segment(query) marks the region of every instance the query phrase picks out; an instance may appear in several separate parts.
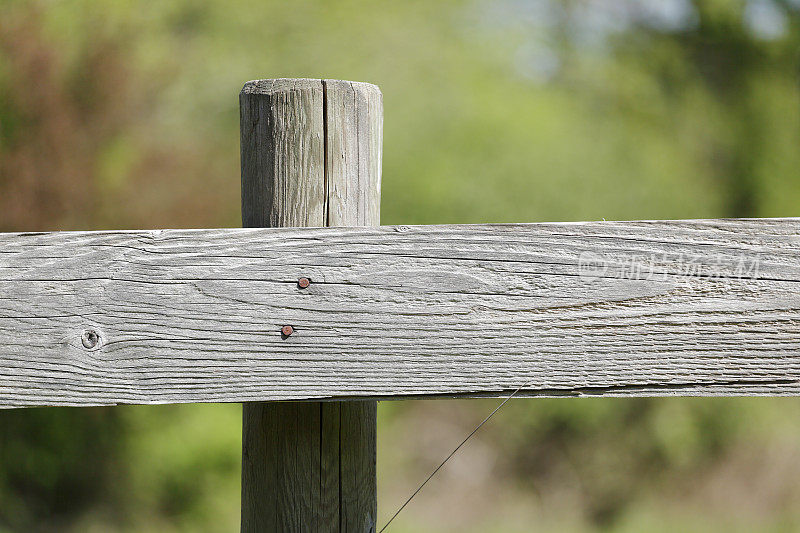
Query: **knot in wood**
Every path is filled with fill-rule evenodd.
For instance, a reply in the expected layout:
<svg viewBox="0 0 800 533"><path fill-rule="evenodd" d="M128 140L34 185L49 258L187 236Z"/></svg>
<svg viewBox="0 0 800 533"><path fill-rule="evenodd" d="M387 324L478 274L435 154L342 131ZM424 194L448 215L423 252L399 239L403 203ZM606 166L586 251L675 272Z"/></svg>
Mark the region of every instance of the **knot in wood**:
<svg viewBox="0 0 800 533"><path fill-rule="evenodd" d="M99 335L96 331L89 329L82 332L81 338L82 344L85 348L90 349L94 348L98 345L99 341Z"/></svg>

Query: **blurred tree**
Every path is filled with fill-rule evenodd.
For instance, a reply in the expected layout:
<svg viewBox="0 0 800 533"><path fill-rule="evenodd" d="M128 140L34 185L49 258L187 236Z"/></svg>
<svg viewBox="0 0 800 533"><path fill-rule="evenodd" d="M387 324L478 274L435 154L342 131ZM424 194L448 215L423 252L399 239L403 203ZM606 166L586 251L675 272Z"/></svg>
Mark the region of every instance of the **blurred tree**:
<svg viewBox="0 0 800 533"><path fill-rule="evenodd" d="M109 408L70 409L62 408L9 411L0 413L0 530L23 531L62 531L90 509L103 511L111 516L118 516L125 501L124 494L118 481L123 473L121 457L125 433L119 417Z"/></svg>
<svg viewBox="0 0 800 533"><path fill-rule="evenodd" d="M37 230L94 226L97 221L96 199L99 192L96 179L96 166L108 139L120 134L131 121L133 106L125 59L116 43L99 35L91 43L80 48L77 55L68 64L43 34L41 14L37 10L5 12L0 30L0 213L0 230Z"/></svg>
<svg viewBox="0 0 800 533"><path fill-rule="evenodd" d="M756 0L740 1L694 0L683 24L674 26L660 24L649 16L632 17L632 28L612 39L613 52L617 57L654 76L672 113L684 121L707 120L712 112L720 119L718 130L691 140L701 145L697 149L716 178L725 185L727 207L725 215L733 217L751 217L763 212L764 198L760 188L764 159L770 155L766 146L776 134L764 109L774 104L764 100L763 85L781 84L785 89L784 98L789 99L798 95L798 71L800 55L800 4L786 0ZM697 91L703 92L699 106Z"/></svg>

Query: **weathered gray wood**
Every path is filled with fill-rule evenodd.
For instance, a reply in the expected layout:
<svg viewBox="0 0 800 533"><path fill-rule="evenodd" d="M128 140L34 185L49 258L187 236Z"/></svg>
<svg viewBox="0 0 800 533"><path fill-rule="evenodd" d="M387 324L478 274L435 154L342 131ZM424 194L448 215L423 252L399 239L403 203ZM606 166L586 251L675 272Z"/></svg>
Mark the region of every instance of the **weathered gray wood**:
<svg viewBox="0 0 800 533"><path fill-rule="evenodd" d="M310 79L248 81L240 93L241 165L242 175L242 219L244 227L325 226L326 211L324 95L321 81ZM276 403L253 403L243 403L241 531L246 532L281 531L300 531L304 526L308 529L331 530L331 515L323 528L321 483L310 481L319 477L326 456L335 455L330 444L324 448L321 436L321 408L318 404Z"/></svg>
<svg viewBox="0 0 800 533"><path fill-rule="evenodd" d="M382 116L381 96L377 87L368 84L330 80L263 80L246 83L241 95L242 198L243 226L251 227L378 225L379 221ZM329 403L245 403L243 409L242 531L372 531L377 510L375 461L376 437L376 404L373 400Z"/></svg>
<svg viewBox="0 0 800 533"><path fill-rule="evenodd" d="M380 222L380 193L383 119L382 94L376 86L364 83L329 80L323 80L325 100L326 150L325 156L327 193L326 226L378 226ZM338 450L334 447L326 449L339 453L328 458L325 468L329 473L338 465L339 485L321 489L328 498L338 494L338 517L338 530L374 533L377 516L377 401L339 402L339 417ZM329 407L322 410L323 417L335 415ZM336 435L331 429L328 435ZM322 424L331 424L326 419Z"/></svg>
<svg viewBox="0 0 800 533"><path fill-rule="evenodd" d="M326 127L327 141L326 145L327 213L326 226L375 226L380 224L380 188L382 153L382 95L376 86L364 83L323 80L326 99Z"/></svg>
<svg viewBox="0 0 800 533"><path fill-rule="evenodd" d="M528 396L798 394L800 384L800 219L737 220L354 228L179 230L116 232L0 234L0 402L1 406L78 405L466 395L503 395L523 384ZM81 336L86 330L99 333L97 346L85 348ZM312 280L308 289L300 289L295 281L304 275ZM295 334L282 339L280 327L293 324ZM587 272L586 258L606 265Z"/></svg>
<svg viewBox="0 0 800 533"><path fill-rule="evenodd" d="M278 79L250 81L244 86L240 95L241 161L242 181L242 218L244 227L259 227L324 226L326 206L325 175L325 154L322 81L314 79Z"/></svg>

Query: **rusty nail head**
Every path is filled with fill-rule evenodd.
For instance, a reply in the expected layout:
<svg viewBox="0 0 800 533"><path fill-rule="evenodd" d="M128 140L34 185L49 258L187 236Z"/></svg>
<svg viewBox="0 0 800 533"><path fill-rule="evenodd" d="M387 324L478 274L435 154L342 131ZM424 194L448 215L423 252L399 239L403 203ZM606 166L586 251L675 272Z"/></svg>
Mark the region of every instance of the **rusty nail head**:
<svg viewBox="0 0 800 533"><path fill-rule="evenodd" d="M305 277L301 277L298 281L298 285L301 289L305 289L306 288L310 285L310 281L309 279Z"/></svg>
<svg viewBox="0 0 800 533"><path fill-rule="evenodd" d="M287 337L293 334L293 327L289 325L286 325L281 328L281 332L284 337Z"/></svg>

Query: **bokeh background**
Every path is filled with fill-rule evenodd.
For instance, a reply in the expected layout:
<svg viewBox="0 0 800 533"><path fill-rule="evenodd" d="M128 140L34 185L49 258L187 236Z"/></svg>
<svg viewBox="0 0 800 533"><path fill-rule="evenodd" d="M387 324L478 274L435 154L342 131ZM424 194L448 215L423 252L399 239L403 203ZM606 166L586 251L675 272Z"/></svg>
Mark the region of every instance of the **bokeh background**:
<svg viewBox="0 0 800 533"><path fill-rule="evenodd" d="M340 78L378 83L384 93L385 121L382 220L384 224L505 222L800 215L800 0L407 0L403 2L188 0L150 2L86 0L0 0L0 231L239 226L238 92L245 80L269 77ZM512 400L420 494L391 527L396 532L451 531L800 531L800 400L768 399L596 399ZM240 412L238 404L0 411L0 531L236 531L239 525ZM379 410L379 512L381 524L496 402L495 400L383 402Z"/></svg>

